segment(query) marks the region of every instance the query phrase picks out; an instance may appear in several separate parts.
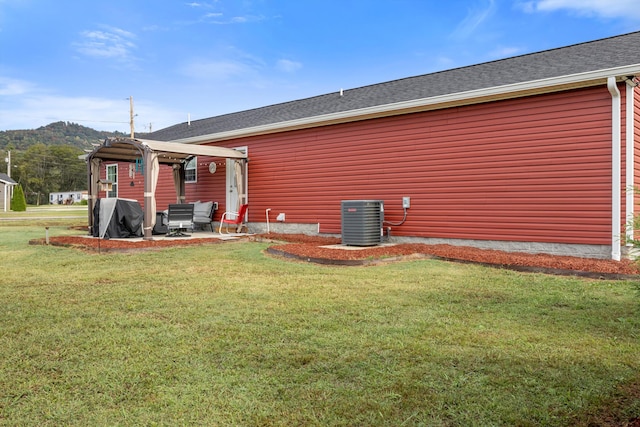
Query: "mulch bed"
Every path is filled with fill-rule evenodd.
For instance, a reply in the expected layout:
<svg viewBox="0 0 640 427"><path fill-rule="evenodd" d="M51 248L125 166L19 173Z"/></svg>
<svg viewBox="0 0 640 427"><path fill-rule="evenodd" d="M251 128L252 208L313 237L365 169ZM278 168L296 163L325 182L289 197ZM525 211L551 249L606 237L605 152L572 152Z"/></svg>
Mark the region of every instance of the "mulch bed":
<svg viewBox="0 0 640 427"><path fill-rule="evenodd" d="M265 241L273 243L266 251L270 254L298 260L323 264L344 265L368 265L420 258L434 258L454 261L467 262L525 271L578 275L597 278L622 279L638 279L640 272L638 263L630 260L619 261L539 254L514 253L501 251L449 245L401 244L386 246L377 246L355 250L348 250L322 247L341 243L339 238L293 234L275 234L249 235L247 239ZM85 250L96 251L126 251L169 247L218 243L223 243L216 238L131 241L90 238L79 236L58 236L49 238L50 244L55 245L75 247ZM43 244L45 239L37 239L31 244Z"/></svg>
<svg viewBox="0 0 640 427"><path fill-rule="evenodd" d="M326 248L321 246L340 244L340 239L298 235L277 235L277 239L287 240L288 243L271 246L267 251L273 254L306 261L326 264L359 265L377 264L386 260L393 261L410 258L425 257L456 261L468 262L522 271L541 272L556 274L568 274L599 278L635 279L640 272L638 263L631 260L620 261L540 254L517 253L450 245L404 244L389 246L379 246L357 250L350 250Z"/></svg>

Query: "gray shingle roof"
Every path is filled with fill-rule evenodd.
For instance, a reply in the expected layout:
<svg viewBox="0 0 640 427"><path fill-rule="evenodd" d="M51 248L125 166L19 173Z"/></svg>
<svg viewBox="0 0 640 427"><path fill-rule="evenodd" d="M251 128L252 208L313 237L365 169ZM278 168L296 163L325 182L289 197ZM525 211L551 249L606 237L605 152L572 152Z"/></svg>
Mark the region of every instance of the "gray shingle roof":
<svg viewBox="0 0 640 427"><path fill-rule="evenodd" d="M0 181L5 183L14 185L18 183L15 181L5 173L0 173Z"/></svg>
<svg viewBox="0 0 640 427"><path fill-rule="evenodd" d="M337 92L194 121L179 124L148 134L147 139L166 141L212 134L318 116L407 101L525 82L640 64L640 31L614 37L459 68L371 85L344 91L344 97Z"/></svg>

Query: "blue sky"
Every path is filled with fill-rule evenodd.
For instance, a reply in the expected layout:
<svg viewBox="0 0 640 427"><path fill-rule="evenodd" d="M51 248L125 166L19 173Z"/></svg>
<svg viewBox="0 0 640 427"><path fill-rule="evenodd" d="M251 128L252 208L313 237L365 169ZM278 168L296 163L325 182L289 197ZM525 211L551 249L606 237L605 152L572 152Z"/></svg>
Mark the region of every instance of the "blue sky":
<svg viewBox="0 0 640 427"><path fill-rule="evenodd" d="M129 132L129 97L133 97L136 132L156 130L178 123L278 103L376 83L584 42L640 30L640 8L637 0L471 0L467 1L395 0L198 0L188 1L160 0L0 0L0 130L31 129L57 121L75 122L96 129Z"/></svg>

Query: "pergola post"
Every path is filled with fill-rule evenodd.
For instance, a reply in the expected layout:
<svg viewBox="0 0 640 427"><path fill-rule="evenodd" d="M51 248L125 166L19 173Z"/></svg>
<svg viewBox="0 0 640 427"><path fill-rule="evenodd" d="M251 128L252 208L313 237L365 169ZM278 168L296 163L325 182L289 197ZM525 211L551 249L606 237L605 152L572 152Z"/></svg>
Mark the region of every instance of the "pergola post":
<svg viewBox="0 0 640 427"><path fill-rule="evenodd" d="M186 178L185 166L185 162L181 162L173 165L173 173L174 185L176 193L176 203L181 204L186 202L185 182Z"/></svg>
<svg viewBox="0 0 640 427"><path fill-rule="evenodd" d="M88 198L87 202L88 206L88 229L90 235L93 235L94 225L93 211L99 196L100 189L98 183L100 179L100 171L101 163L100 159L94 158L90 158L87 163L88 165Z"/></svg>

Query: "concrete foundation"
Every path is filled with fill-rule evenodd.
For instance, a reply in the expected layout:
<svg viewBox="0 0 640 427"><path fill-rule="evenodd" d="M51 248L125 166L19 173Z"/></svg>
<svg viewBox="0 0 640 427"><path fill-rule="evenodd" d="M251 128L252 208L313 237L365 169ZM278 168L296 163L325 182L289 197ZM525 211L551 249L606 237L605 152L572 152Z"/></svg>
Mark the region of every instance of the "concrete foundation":
<svg viewBox="0 0 640 427"><path fill-rule="evenodd" d="M387 242L396 243L446 244L457 246L466 246L483 249L489 249L510 252L519 252L535 254L539 253L564 256L573 256L585 258L611 259L611 245L596 245L553 243L496 241L431 238L396 236L392 235ZM340 237L340 234L319 234L319 224L301 224L276 222L269 224L269 231L273 233L290 234L320 235L328 237ZM267 223L248 223L249 232L259 234L267 233ZM638 256L638 251L633 248L623 247L623 254L628 257Z"/></svg>

